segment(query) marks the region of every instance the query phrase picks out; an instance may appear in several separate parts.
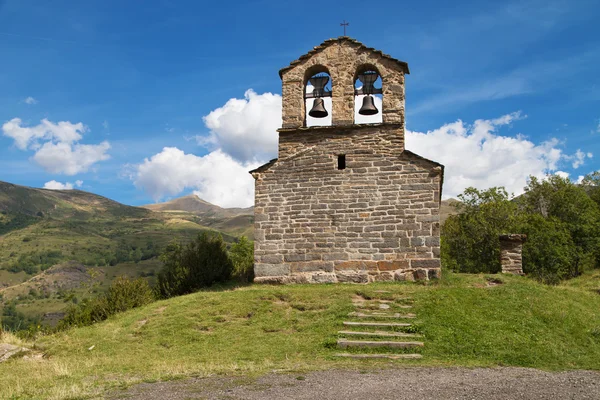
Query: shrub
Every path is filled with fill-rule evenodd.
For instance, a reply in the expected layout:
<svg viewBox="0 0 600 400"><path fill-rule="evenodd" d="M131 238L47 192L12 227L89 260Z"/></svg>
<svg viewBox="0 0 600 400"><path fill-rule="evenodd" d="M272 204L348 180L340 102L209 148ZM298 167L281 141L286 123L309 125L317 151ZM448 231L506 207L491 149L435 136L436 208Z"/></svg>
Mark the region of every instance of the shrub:
<svg viewBox="0 0 600 400"><path fill-rule="evenodd" d="M528 235L527 239L523 246L523 269L525 273L545 283L556 284L561 280L575 275L578 252L565 224L554 218L545 218L538 214L528 215L520 231Z"/></svg>
<svg viewBox="0 0 600 400"><path fill-rule="evenodd" d="M248 240L245 236L242 236L230 248L229 255L233 265L233 272L232 274L233 278L237 279L243 282L252 282L254 275L254 247L253 242Z"/></svg>
<svg viewBox="0 0 600 400"><path fill-rule="evenodd" d="M228 256L225 243L220 235L202 233L194 240L184 246L180 244L170 244L160 258L165 265L159 274L156 288L158 296L165 298L191 293L201 288L209 286L216 282L224 282L230 278L234 266Z"/></svg>
<svg viewBox="0 0 600 400"><path fill-rule="evenodd" d="M504 188L496 188L480 191L474 188L468 188L459 197L462 202L458 206L461 213L448 218L442 228L441 258L444 266L458 272L477 273L497 273L501 270L500 259L499 235L511 231L514 224L517 212L517 206L510 201L507 193Z"/></svg>
<svg viewBox="0 0 600 400"><path fill-rule="evenodd" d="M122 312L151 303L154 299L153 292L146 281L142 279L130 280L125 277L118 277L111 285L107 292L92 299L86 299L76 306L69 308L65 316L59 323L58 328L62 329L74 326L81 326L90 325L97 322L102 321L117 313Z"/></svg>

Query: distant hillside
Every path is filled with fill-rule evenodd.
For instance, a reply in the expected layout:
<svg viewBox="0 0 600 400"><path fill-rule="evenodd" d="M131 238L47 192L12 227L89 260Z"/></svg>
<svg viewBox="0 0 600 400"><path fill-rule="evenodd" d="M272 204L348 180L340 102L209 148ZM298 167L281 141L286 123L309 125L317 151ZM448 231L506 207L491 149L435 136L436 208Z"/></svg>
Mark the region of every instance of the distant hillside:
<svg viewBox="0 0 600 400"><path fill-rule="evenodd" d="M205 201L193 194L161 203L153 204L141 206L150 210L170 213L174 215L179 215L192 214L197 217L198 223L216 230L222 231L235 236L239 236L243 235L253 239L254 207L244 208L223 208Z"/></svg>
<svg viewBox="0 0 600 400"><path fill-rule="evenodd" d="M253 207L245 208L224 208L210 203L193 194L189 195L161 203L145 205L143 207L155 211L184 211L198 215L207 216L211 216L223 218L233 217L239 215L254 215Z"/></svg>
<svg viewBox="0 0 600 400"><path fill-rule="evenodd" d="M203 225L197 216L188 213L175 215L124 205L101 196L77 190L51 190L32 188L0 182L0 269L16 272L23 270L32 275L62 261L75 260L89 266L113 266L121 262L146 260L157 256L168 242L174 240L186 240L205 230L215 229ZM227 241L235 240L233 236L223 233Z"/></svg>
<svg viewBox="0 0 600 400"><path fill-rule="evenodd" d="M51 216L55 218L88 218L93 215L108 214L114 217L146 217L151 214L143 208L128 206L98 195L78 190L53 190L25 187L4 182L0 182L0 212L19 214L24 214L30 216Z"/></svg>

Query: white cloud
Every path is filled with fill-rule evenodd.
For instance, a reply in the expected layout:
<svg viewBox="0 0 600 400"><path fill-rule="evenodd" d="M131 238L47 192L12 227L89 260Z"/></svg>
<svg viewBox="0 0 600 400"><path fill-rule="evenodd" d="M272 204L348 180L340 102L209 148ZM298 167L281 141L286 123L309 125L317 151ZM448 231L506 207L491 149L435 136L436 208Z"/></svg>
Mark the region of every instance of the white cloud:
<svg viewBox="0 0 600 400"><path fill-rule="evenodd" d="M45 183L44 186L45 189L56 190L71 190L75 188L76 187L81 187L84 181L78 180L74 183L67 182L63 183L53 180L50 181Z"/></svg>
<svg viewBox="0 0 600 400"><path fill-rule="evenodd" d="M22 120L17 117L5 123L2 127L4 136L15 139L15 144L19 149L24 150L28 148L35 149L39 146L39 140L50 141L55 141L68 143L72 143L81 140L82 136L88 129L81 123L73 124L68 121L61 121L56 124L44 118L39 125L31 127L26 127L22 126Z"/></svg>
<svg viewBox="0 0 600 400"><path fill-rule="evenodd" d="M38 103L38 100L30 96L23 100L23 102L29 105L34 105Z"/></svg>
<svg viewBox="0 0 600 400"><path fill-rule="evenodd" d="M561 163L573 159L578 160L577 155L566 155L559 147L559 142L556 138L536 145L522 136L512 137L501 136L495 132L499 127L513 122L524 117L519 113L514 113L492 120L476 120L471 126L460 120L445 125L435 130L424 133L407 131L406 148L422 156L445 164L444 197L455 197L470 186L482 189L494 186L504 186L510 192L517 194L521 193L529 175L543 178L547 173L556 171Z"/></svg>
<svg viewBox="0 0 600 400"><path fill-rule="evenodd" d="M204 144L208 143L241 162L247 162L253 160L263 160L271 158L277 154L277 144L278 136L276 130L281 127L282 122L281 113L282 108L280 95L268 93L258 94L250 89L245 92L244 99L231 98L223 107L215 109L203 118L205 124L210 130L210 137L197 137L199 143Z"/></svg>
<svg viewBox="0 0 600 400"><path fill-rule="evenodd" d="M554 174L561 177L561 178L565 179L569 178L570 174L568 172L560 171L556 171Z"/></svg>
<svg viewBox="0 0 600 400"><path fill-rule="evenodd" d="M68 121L61 121L56 124L44 118L38 125L29 127L23 126L21 119L15 118L2 125L3 135L13 139L17 148L24 150L31 150L35 152L33 159L47 171L53 173L63 173L67 175L74 175L81 172L86 172L94 163L109 159L107 152L110 148L110 144L105 141L96 145L87 145L78 143L89 129L82 123L72 123Z"/></svg>
<svg viewBox="0 0 600 400"><path fill-rule="evenodd" d="M180 149L173 147L165 147L160 153L156 154L135 167L135 171L132 177L136 186L148 193L157 201L166 196L174 196L187 189L197 189L193 192L205 200L223 207L243 207L252 206L254 199L254 180L248 171L259 166L262 162L247 162L241 163L219 149L201 157L191 154L186 154Z"/></svg>
<svg viewBox="0 0 600 400"><path fill-rule="evenodd" d="M572 167L574 168L578 168L582 165L584 164L586 157L588 158L592 158L593 156L592 152L585 153L579 149L578 149L574 155L564 157L568 160L572 160Z"/></svg>
<svg viewBox="0 0 600 400"><path fill-rule="evenodd" d="M111 146L106 140L97 145L86 145L78 144L72 145L68 143L57 143L47 142L34 154L33 159L47 171L53 173L62 173L68 175L75 175L82 172L87 172L92 165L98 162L111 158L107 153Z"/></svg>

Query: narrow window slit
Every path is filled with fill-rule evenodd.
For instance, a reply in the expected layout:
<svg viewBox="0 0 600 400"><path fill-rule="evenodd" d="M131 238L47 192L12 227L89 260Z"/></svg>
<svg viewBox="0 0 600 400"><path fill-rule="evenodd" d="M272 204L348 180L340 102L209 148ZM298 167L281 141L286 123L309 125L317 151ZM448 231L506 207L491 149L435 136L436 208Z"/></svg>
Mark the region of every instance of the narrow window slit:
<svg viewBox="0 0 600 400"><path fill-rule="evenodd" d="M342 170L346 168L346 156L342 154L340 155L338 155L338 170Z"/></svg>

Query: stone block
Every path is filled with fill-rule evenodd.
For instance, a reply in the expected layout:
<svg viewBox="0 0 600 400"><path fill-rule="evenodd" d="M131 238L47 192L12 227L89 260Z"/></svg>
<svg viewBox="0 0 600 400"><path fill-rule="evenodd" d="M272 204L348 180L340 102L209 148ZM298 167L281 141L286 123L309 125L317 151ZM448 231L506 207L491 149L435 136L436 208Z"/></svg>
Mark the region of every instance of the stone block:
<svg viewBox="0 0 600 400"><path fill-rule="evenodd" d="M369 279L368 278L368 274L362 273L340 272L336 272L337 281L343 283L367 283Z"/></svg>
<svg viewBox="0 0 600 400"><path fill-rule="evenodd" d="M420 268L441 268L440 260L438 259L412 259L410 262L411 268L415 269Z"/></svg>
<svg viewBox="0 0 600 400"><path fill-rule="evenodd" d="M415 280L427 280L428 278L428 271L425 269L418 269L413 272Z"/></svg>
<svg viewBox="0 0 600 400"><path fill-rule="evenodd" d="M335 274L320 274L316 273L318 274L312 274L310 278L310 282L317 283L335 283L337 282L337 278Z"/></svg>
<svg viewBox="0 0 600 400"><path fill-rule="evenodd" d="M289 264L271 264L257 263L254 267L254 272L256 277L275 276L285 276L290 274L290 268Z"/></svg>
<svg viewBox="0 0 600 400"><path fill-rule="evenodd" d="M415 280L414 276L413 271L405 271L399 270L394 273L394 280L399 281L413 281Z"/></svg>
<svg viewBox="0 0 600 400"><path fill-rule="evenodd" d="M430 280L435 279L440 279L441 277L441 269L429 269L428 272L428 277Z"/></svg>
<svg viewBox="0 0 600 400"><path fill-rule="evenodd" d="M379 271L393 271L401 269L406 269L410 266L408 260L395 260L393 261L378 261L377 266Z"/></svg>
<svg viewBox="0 0 600 400"><path fill-rule="evenodd" d="M333 262L315 261L308 261L306 262L298 262L290 263L290 272L293 274L297 273L312 272L320 271L327 272L333 272Z"/></svg>
<svg viewBox="0 0 600 400"><path fill-rule="evenodd" d="M266 264L280 264L284 262L284 256L280 254L267 254L260 257L260 262Z"/></svg>

